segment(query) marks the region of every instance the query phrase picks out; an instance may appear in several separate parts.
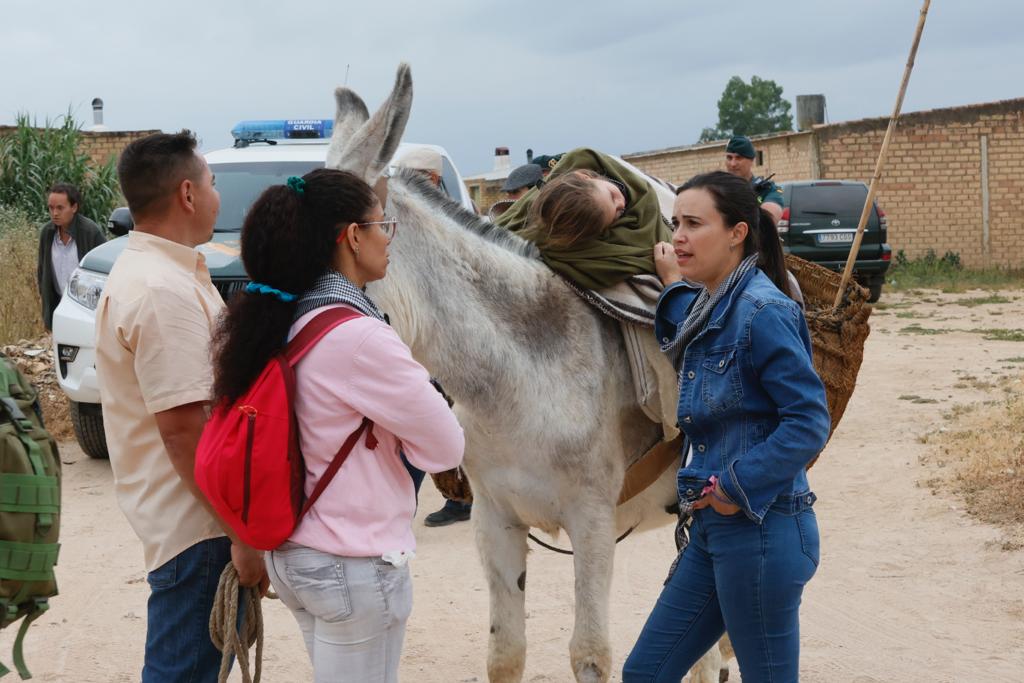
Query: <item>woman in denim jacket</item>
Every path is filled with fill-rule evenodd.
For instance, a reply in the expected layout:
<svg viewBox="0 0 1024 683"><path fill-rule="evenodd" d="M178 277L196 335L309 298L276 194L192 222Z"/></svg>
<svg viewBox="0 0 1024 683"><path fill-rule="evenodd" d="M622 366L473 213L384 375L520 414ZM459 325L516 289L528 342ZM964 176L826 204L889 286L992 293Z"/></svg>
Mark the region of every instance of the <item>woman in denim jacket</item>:
<svg viewBox="0 0 1024 683"><path fill-rule="evenodd" d="M803 587L815 572L819 559L819 534L805 468L826 444L830 423L823 386L812 365L809 334L799 306L791 298L779 240L772 219L761 210L747 182L723 172L696 176L679 189L673 212L673 243L656 246L657 269L666 286L658 305L656 331L663 350L674 357L679 373L679 425L687 437L684 464L678 476L681 506L692 511L691 540L678 559L623 671L623 682L677 681L727 630L745 683L798 681L799 607ZM704 285L699 290L682 279Z"/></svg>

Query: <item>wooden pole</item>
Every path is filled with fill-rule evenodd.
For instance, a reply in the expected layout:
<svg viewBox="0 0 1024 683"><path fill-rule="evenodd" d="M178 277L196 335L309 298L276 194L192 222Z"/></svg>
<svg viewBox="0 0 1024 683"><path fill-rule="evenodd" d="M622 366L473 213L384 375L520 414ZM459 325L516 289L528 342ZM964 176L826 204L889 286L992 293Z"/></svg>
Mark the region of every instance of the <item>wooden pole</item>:
<svg viewBox="0 0 1024 683"><path fill-rule="evenodd" d="M897 98L882 144L863 210L859 220L857 230L845 266L835 300L833 310L837 309L841 303L843 294L850 279L863 237L864 231L871 211L887 153L900 113L903 101L915 60L931 0L924 0L915 34Z"/></svg>

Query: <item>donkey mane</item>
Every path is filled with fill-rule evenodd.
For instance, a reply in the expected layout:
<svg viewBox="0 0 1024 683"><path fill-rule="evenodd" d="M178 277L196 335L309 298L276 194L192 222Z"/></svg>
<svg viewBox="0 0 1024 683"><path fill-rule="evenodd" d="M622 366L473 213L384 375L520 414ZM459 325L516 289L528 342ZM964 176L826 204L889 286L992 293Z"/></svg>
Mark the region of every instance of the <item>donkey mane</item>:
<svg viewBox="0 0 1024 683"><path fill-rule="evenodd" d="M424 174L412 169L400 168L394 176L425 199L442 213L461 227L504 249L524 258L535 260L539 258L539 251L535 244L522 238L492 222L469 211L430 182Z"/></svg>

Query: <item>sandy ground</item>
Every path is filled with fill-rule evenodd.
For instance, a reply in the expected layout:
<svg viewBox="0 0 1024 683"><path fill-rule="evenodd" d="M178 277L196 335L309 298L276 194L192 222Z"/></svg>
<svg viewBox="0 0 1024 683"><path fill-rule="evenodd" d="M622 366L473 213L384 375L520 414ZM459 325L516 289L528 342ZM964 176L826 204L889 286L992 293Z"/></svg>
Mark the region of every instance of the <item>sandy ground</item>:
<svg viewBox="0 0 1024 683"><path fill-rule="evenodd" d="M1003 359L1024 357L1024 342L988 341L970 329L1024 327L1024 292L1003 292L1010 302L969 307L955 303L983 294L885 296L886 309L876 311L858 388L841 425L811 476L823 538L822 565L806 592L802 613L804 682L959 681L1024 681L1024 552L1001 550L1001 531L965 517L961 500L933 492L921 483L935 475L935 466L918 461L928 448L917 439L946 425L942 414L957 404L996 398L984 380L1021 371L1024 364ZM88 460L73 443L65 443L64 534L58 575L62 593L29 634L25 653L38 681L138 681L143 649L147 590L140 547L115 503L108 463ZM404 681L463 682L486 681L487 593L468 523L437 529L424 528L420 518L440 505L439 495L427 486L415 526L421 548L414 566L416 603L408 629L402 671ZM540 549L531 551L527 594L529 651L525 681L571 681L567 653L573 608L571 559ZM611 630L616 667L620 667L654 601L674 552L669 526L624 540L616 557ZM309 681L310 669L295 622L277 601L264 601L267 641L264 681ZM11 629L0 635L0 659L9 662ZM925 334L904 329L915 324L925 329L959 331ZM731 680L740 680L732 661Z"/></svg>

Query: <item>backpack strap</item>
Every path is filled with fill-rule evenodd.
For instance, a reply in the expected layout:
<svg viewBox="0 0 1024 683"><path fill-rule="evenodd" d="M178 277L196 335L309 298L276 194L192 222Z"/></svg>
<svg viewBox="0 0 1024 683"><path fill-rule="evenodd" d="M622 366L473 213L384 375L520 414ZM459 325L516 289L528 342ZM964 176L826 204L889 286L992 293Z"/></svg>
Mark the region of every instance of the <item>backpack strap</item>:
<svg viewBox="0 0 1024 683"><path fill-rule="evenodd" d="M329 332L339 325L350 320L364 316L360 313L347 307L334 307L322 312L309 321L288 344L283 354L289 365L293 367L305 356L307 352Z"/></svg>
<svg viewBox="0 0 1024 683"><path fill-rule="evenodd" d="M33 610L25 616L16 636L12 652L14 665L20 677L24 680L32 678L24 659L23 648L23 642L29 626L34 621L48 609L48 604L45 600L37 601ZM0 661L0 678L10 672L10 669L6 667Z"/></svg>
<svg viewBox="0 0 1024 683"><path fill-rule="evenodd" d="M345 461L365 430L367 434L366 443L368 448L372 449L376 447L377 441L372 432L373 423L369 418L364 417L359 427L348 437L318 481L314 489L306 501L299 515L299 520L303 517L321 495Z"/></svg>
<svg viewBox="0 0 1024 683"><path fill-rule="evenodd" d="M282 356L292 369L305 356L307 352L329 332L344 322L364 316L360 313L347 307L333 307L317 315L303 327L300 331L288 344ZM304 504L297 519L302 519L330 483L364 432L366 433L366 446L372 450L376 448L377 440L373 434L373 422L365 416L358 428L349 436L335 455ZM294 395L294 390L290 389L290 394Z"/></svg>

